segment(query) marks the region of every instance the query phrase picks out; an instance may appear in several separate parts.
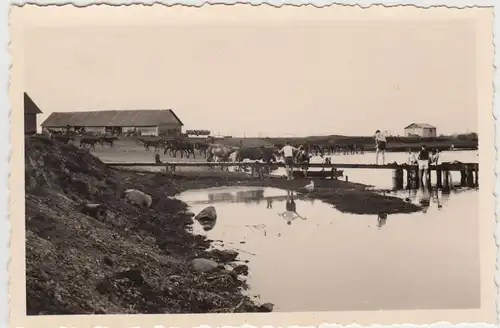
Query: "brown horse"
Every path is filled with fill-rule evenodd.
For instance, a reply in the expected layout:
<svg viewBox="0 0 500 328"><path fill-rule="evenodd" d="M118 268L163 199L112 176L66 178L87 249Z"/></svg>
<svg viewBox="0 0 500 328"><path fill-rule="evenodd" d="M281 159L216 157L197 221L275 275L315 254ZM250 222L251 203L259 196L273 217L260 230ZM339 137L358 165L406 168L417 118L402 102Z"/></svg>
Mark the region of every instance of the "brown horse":
<svg viewBox="0 0 500 328"><path fill-rule="evenodd" d="M88 145L90 149L91 147L95 152L95 144L100 143L102 147L102 142L100 138L96 137L85 137L80 140L80 147L83 148L87 148Z"/></svg>
<svg viewBox="0 0 500 328"><path fill-rule="evenodd" d="M118 140L118 138L114 136L102 136L101 138L100 136L101 142L101 144L104 146L105 143L109 145L111 147L113 147L114 141Z"/></svg>

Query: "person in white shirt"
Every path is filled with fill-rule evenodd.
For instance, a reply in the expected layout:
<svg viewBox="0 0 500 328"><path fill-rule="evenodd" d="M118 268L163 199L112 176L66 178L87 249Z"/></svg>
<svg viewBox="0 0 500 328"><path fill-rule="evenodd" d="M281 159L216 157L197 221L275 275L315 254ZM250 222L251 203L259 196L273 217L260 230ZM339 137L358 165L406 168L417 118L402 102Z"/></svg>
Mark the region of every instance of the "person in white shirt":
<svg viewBox="0 0 500 328"><path fill-rule="evenodd" d="M407 164L409 165L413 165L417 164L417 159L415 154L413 153L411 149L408 149L407 152Z"/></svg>
<svg viewBox="0 0 500 328"><path fill-rule="evenodd" d="M294 160L294 151L297 151L298 149L290 145L291 144L287 141L285 145L279 152L283 155L287 174L288 181L292 179L293 168Z"/></svg>
<svg viewBox="0 0 500 328"><path fill-rule="evenodd" d="M376 165L378 165L379 152L380 153L382 153L382 165L386 164L385 163L385 157L386 145L387 143L385 133L380 131L381 130L376 130L374 138L375 138L376 150Z"/></svg>

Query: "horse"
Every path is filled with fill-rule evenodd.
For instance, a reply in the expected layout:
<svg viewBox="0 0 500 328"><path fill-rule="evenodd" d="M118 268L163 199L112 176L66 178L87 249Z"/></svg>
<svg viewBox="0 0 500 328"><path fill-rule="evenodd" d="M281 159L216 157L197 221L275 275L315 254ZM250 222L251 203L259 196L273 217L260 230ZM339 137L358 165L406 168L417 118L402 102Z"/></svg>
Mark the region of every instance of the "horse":
<svg viewBox="0 0 500 328"><path fill-rule="evenodd" d="M102 147L102 142L100 138L92 137L85 137L80 140L80 147L85 148L86 148L87 145L95 151L95 145L96 143L100 143Z"/></svg>
<svg viewBox="0 0 500 328"><path fill-rule="evenodd" d="M53 135L52 138L53 139L56 141L60 142L64 144L68 144L69 140L70 141L74 142L74 137L70 135L65 135L55 134L57 135Z"/></svg>
<svg viewBox="0 0 500 328"><path fill-rule="evenodd" d="M143 144L144 147L146 151L149 151L152 146L156 152L157 151L161 148L164 147L164 143L165 143L163 139L152 139L138 138L137 141Z"/></svg>
<svg viewBox="0 0 500 328"><path fill-rule="evenodd" d="M114 136L103 136L99 138L101 139L101 143L104 147L104 143L108 144L111 147L113 147L114 141L118 140L118 138Z"/></svg>
<svg viewBox="0 0 500 328"><path fill-rule="evenodd" d="M206 158L208 162L228 162L231 155L237 151L237 148L235 148L220 144L210 144L206 152ZM213 169L213 166L208 167ZM221 169L222 171L222 166Z"/></svg>
<svg viewBox="0 0 500 328"><path fill-rule="evenodd" d="M179 139L171 142L169 147L172 155L175 158L177 154L178 150L179 152L180 150L181 158L183 158L185 153L187 158L189 158L191 154L195 159L196 157L195 156L194 145L188 141ZM166 154L167 150L165 147L164 154Z"/></svg>
<svg viewBox="0 0 500 328"><path fill-rule="evenodd" d="M209 147L209 144L204 142L198 142L194 144L194 145L195 150L198 150L200 156L204 155L206 158L207 151Z"/></svg>

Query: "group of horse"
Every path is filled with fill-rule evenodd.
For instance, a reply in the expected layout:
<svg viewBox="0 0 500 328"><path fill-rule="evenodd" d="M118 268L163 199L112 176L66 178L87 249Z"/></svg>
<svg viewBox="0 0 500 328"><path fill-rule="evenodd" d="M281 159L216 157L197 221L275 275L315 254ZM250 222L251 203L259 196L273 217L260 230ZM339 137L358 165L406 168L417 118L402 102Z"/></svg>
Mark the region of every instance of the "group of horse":
<svg viewBox="0 0 500 328"><path fill-rule="evenodd" d="M82 136L80 139L79 146L82 148L87 148L91 149L95 151L95 144L99 144L104 147L105 143L111 147L113 147L115 141L119 139L116 136L102 135L99 136ZM62 143L67 144L71 141L73 144L77 135L75 134L71 134L59 132L60 133L54 132L50 134L50 138Z"/></svg>
<svg viewBox="0 0 500 328"><path fill-rule="evenodd" d="M285 144L277 144L266 146L245 146L241 145L237 147L211 142L213 140L194 140L186 138L136 137L136 142L142 145L146 151L153 150L157 152L163 151L164 155L168 155L175 158L179 154L181 158L191 158L195 159L197 155L202 156L208 161L219 162L240 162L244 160L259 161L270 163L277 160L280 156L279 151ZM300 145L292 145L297 148L301 147L305 149L314 156L320 156L340 154L364 154L364 146L353 144L342 145L338 144L306 144ZM112 148L118 137L111 135L97 135L85 136L80 137L79 144L80 147L95 150L96 143L103 147L107 145ZM65 143L74 142L76 135L67 133L57 132L51 132L50 137L60 142Z"/></svg>

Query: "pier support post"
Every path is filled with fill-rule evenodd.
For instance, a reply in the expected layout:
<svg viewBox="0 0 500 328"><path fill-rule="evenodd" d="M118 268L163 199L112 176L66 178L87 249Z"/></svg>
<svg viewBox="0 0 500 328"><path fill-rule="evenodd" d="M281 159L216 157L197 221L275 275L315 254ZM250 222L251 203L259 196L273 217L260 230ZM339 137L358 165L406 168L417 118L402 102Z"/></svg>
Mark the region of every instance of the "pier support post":
<svg viewBox="0 0 500 328"><path fill-rule="evenodd" d="M479 173L478 166L480 165L475 165L475 187L479 187Z"/></svg>
<svg viewBox="0 0 500 328"><path fill-rule="evenodd" d="M441 166L436 166L436 184L437 188L442 188L442 173Z"/></svg>
<svg viewBox="0 0 500 328"><path fill-rule="evenodd" d="M444 169L443 173L444 177L444 181L442 189L443 194L444 193L449 193L449 192L451 188L450 183L451 185L450 177L450 173L449 169Z"/></svg>
<svg viewBox="0 0 500 328"><path fill-rule="evenodd" d="M467 173L465 167L460 169L460 173L461 177L460 184L462 187L466 185L467 175Z"/></svg>
<svg viewBox="0 0 500 328"><path fill-rule="evenodd" d="M474 187L474 172L472 167L467 167L466 170L466 183L468 187Z"/></svg>
<svg viewBox="0 0 500 328"><path fill-rule="evenodd" d="M397 190L402 189L403 187L403 169L401 168L395 168L393 172L393 188Z"/></svg>
<svg viewBox="0 0 500 328"><path fill-rule="evenodd" d="M406 169L406 187L407 189L411 189L412 179L412 173L411 169Z"/></svg>

